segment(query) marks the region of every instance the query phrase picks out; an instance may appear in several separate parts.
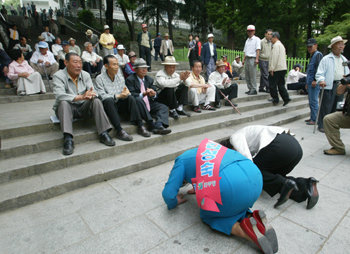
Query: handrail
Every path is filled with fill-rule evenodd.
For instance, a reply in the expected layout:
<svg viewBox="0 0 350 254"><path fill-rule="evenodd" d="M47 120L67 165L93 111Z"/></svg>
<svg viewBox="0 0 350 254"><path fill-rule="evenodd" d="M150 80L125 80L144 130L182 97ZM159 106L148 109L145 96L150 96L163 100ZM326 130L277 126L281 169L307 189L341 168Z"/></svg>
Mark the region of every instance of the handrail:
<svg viewBox="0 0 350 254"><path fill-rule="evenodd" d="M80 21L78 21L78 23L84 26L89 29L90 29L96 33L96 34L101 35L101 32L100 32L86 24ZM65 18L64 19L73 25L75 25L75 23Z"/></svg>

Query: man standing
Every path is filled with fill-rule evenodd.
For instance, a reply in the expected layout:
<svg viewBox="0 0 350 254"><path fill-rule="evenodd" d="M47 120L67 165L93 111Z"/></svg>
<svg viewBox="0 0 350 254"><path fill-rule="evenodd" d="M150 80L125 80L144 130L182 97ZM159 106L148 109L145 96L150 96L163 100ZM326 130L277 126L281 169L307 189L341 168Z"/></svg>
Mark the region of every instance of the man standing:
<svg viewBox="0 0 350 254"><path fill-rule="evenodd" d="M141 116L147 123L151 131L155 134L165 135L170 133L172 131L166 128L169 126L168 115L168 110L167 106L163 104L156 101L156 88L153 83L153 79L147 75L147 68L150 68L142 58L135 61L134 68L136 73L129 76L126 80L126 85L130 92L132 96L134 96L137 102L142 104L143 106L139 108ZM153 122L153 117L155 118L155 122Z"/></svg>
<svg viewBox="0 0 350 254"><path fill-rule="evenodd" d="M157 61L158 61L158 55L163 62L164 60L164 59L162 55L161 56L160 51L162 40L162 39L160 35L160 33L158 33L156 38L154 40L154 45L155 53L154 60Z"/></svg>
<svg viewBox="0 0 350 254"><path fill-rule="evenodd" d="M290 101L289 95L285 87L285 77L287 69L286 60L286 53L285 48L279 39L281 35L277 32L273 32L271 41L273 45L271 53L269 60L269 78L270 94L272 98L273 105L277 105L279 102L279 97L277 92L277 88L284 102L283 106L286 106Z"/></svg>
<svg viewBox="0 0 350 254"><path fill-rule="evenodd" d="M108 133L112 129L102 104L93 88L93 84L90 75L86 72L82 70L82 60L78 54L71 52L66 55L65 63L66 68L57 72L53 78L53 93L55 94L56 100L53 109L60 121L61 129L64 136L63 154L68 155L72 154L74 149L73 134L73 125L72 127L73 118L84 118L88 117L92 114L95 120L97 131L100 137L100 142L108 146L114 146L115 143Z"/></svg>
<svg viewBox="0 0 350 254"><path fill-rule="evenodd" d="M215 72L215 64L217 60L217 57L216 44L213 43L214 37L215 36L211 33L209 34L208 35L208 42L204 43L202 50L202 61L205 69L207 81L208 80L210 75L214 70Z"/></svg>
<svg viewBox="0 0 350 254"><path fill-rule="evenodd" d="M131 123L138 126L138 133L145 137L150 137L150 134L143 125L141 116L135 98L130 93L125 84L125 80L117 74L119 69L118 61L112 54L104 57L103 61L106 71L102 72L96 79L96 83L95 88L103 103L104 108L116 131L116 137L121 140L126 141L131 141L134 139L121 127L119 113L127 113L128 118L130 118Z"/></svg>
<svg viewBox="0 0 350 254"><path fill-rule="evenodd" d="M48 44L42 41L38 43L38 45L39 51L35 51L32 56L30 60L30 64L34 70L39 72L42 75L47 75L51 76L57 72L59 67L58 63L57 63L53 54L49 51L48 50Z"/></svg>
<svg viewBox="0 0 350 254"><path fill-rule="evenodd" d="M97 35L93 33L93 31L89 29L85 32L87 40L87 41L91 43L93 47L93 51L96 53L98 53L97 48L99 41L99 39Z"/></svg>
<svg viewBox="0 0 350 254"><path fill-rule="evenodd" d="M155 85L158 89L157 101L163 103L169 107L169 115L176 120L179 118L179 115L185 115L189 117L191 115L183 110L183 105L188 104L188 87L184 85L184 81L190 76L190 72L186 71L179 74L175 72L176 66L178 64L173 56L167 56L162 64L164 65L164 69L157 72L155 79Z"/></svg>
<svg viewBox="0 0 350 254"><path fill-rule="evenodd" d="M103 56L114 54L114 52L113 47L115 43L115 39L113 35L111 34L110 33L110 29L108 25L104 25L104 33L101 34L99 43L102 45L102 50Z"/></svg>
<svg viewBox="0 0 350 254"><path fill-rule="evenodd" d="M256 66L259 62L259 58L261 46L261 42L259 37L255 36L255 26L253 25L248 25L247 30L248 37L245 43L244 50L244 58L242 62L244 66L245 72L245 78L247 83L248 91L245 93L249 95L253 95L257 94L256 73Z"/></svg>
<svg viewBox="0 0 350 254"><path fill-rule="evenodd" d="M145 59L146 59L147 65L149 66L148 71L151 71L151 53L152 47L151 36L149 32L148 33L148 28L147 24L142 24L142 30L138 35L137 40L139 48L139 52L140 58Z"/></svg>
<svg viewBox="0 0 350 254"><path fill-rule="evenodd" d="M47 42L47 44L48 42L50 49L55 39L55 36L51 33L49 31L49 27L47 26L44 27L44 32L41 33L41 37L42 35L45 39L45 42Z"/></svg>
<svg viewBox="0 0 350 254"><path fill-rule="evenodd" d="M174 51L174 49L173 44L171 39L169 39L169 34L167 33L165 33L164 38L161 43L160 54L164 57L168 56L172 56Z"/></svg>
<svg viewBox="0 0 350 254"><path fill-rule="evenodd" d="M259 92L265 92L269 93L270 92L268 78L269 75L268 68L269 63L268 62L272 47L271 39L272 35L272 30L268 28L265 32L265 36L261 41L261 49L259 57L259 66L261 75L260 77L260 81Z"/></svg>
<svg viewBox="0 0 350 254"><path fill-rule="evenodd" d="M341 54L345 48L345 44L348 40L343 40L341 36L336 36L331 40L331 44L327 48L331 48L331 52L322 59L319 64L316 75L316 80L320 87L323 87L324 91L322 102L320 106L320 110L317 124L319 132L324 132L323 125L323 118L328 114L335 112L336 108L337 101L343 98L343 96L337 96L336 91L338 83L343 77L349 73L349 69L347 65L342 63L347 63L347 59Z"/></svg>

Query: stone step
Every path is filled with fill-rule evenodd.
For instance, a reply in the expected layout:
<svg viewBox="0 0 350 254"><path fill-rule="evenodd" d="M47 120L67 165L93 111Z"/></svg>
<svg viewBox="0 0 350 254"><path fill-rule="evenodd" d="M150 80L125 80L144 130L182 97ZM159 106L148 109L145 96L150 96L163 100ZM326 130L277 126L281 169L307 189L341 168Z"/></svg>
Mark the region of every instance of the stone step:
<svg viewBox="0 0 350 254"><path fill-rule="evenodd" d="M96 139L76 145L75 151L73 155L67 156L62 155L62 148L59 147L48 150L44 149L40 152L21 156L14 157L7 159L3 159L0 168L0 183L4 183L13 180L57 170L63 168L81 164L81 162L89 162L117 155L121 155L155 145L173 142L181 138L190 137L199 133L203 133L214 130L262 119L284 113L307 108L307 103L305 99L301 101L292 102L286 107L263 107L248 111L241 115L235 114L229 114L219 115L215 117L205 118L193 121L186 122L172 126L172 133L166 136L154 135L148 139L135 134L133 142L127 142L117 141L116 147L108 147L99 143ZM57 140L57 144L63 141Z"/></svg>
<svg viewBox="0 0 350 254"><path fill-rule="evenodd" d="M51 124L53 125L51 129L47 131L28 135L2 139L2 149L0 155L0 159L6 159L40 152L62 146L62 134L59 127L59 124ZM231 107L223 107L215 111L204 111L200 114L193 113L191 118L181 116L178 120L169 119L170 121L170 126L173 126L202 119L207 119L220 116L232 114L233 110ZM75 134L75 144L77 144L96 139L97 135L94 126L93 121L85 121L81 120L74 124ZM240 98L239 108L241 113L261 108L271 107L273 105L266 100L266 96L262 95L257 95L253 104L249 100L251 97ZM124 121L122 124L123 128L130 134L135 134L137 131L136 127ZM298 96L291 96L291 99L295 102L300 101L304 101L306 97ZM35 127L28 126L28 128L37 128L37 124Z"/></svg>
<svg viewBox="0 0 350 254"><path fill-rule="evenodd" d="M23 102L36 101L43 100L47 100L54 99L55 97L53 93L49 92L50 93L42 94L37 94L25 96L11 95L0 95L0 104L12 103Z"/></svg>
<svg viewBox="0 0 350 254"><path fill-rule="evenodd" d="M133 144L129 149L123 149L124 153L120 154L116 152L114 156L97 158L87 163L79 163L72 165L67 161L66 167L62 169L46 172L37 172L33 176L6 183L0 185L0 210L1 212L20 207L56 196L95 183L107 180L155 166L168 161L172 160L186 150L194 147L198 145L202 139L207 138L218 141L229 137L233 131L244 126L249 122L251 124L258 124L273 125L284 124L305 117L309 114L309 110L304 107L299 109L291 107L286 107L275 110L265 110L260 109L244 116L239 116L240 119L233 119L228 116L221 117L220 121L211 124L199 121L196 127L190 135L183 135L186 131L188 126L183 126L185 129L177 129L170 135L163 137L152 137L143 142L141 150L135 149ZM58 151L52 151L51 156L62 157ZM82 153L83 145L77 147L76 154ZM136 144L141 138L135 137L135 141L130 142ZM161 139L161 142L153 142L157 139ZM96 147L96 142L90 145ZM37 158L39 161L45 158ZM111 150L107 148L100 150ZM50 156L50 154L45 154L45 156ZM74 157L70 156L66 159Z"/></svg>

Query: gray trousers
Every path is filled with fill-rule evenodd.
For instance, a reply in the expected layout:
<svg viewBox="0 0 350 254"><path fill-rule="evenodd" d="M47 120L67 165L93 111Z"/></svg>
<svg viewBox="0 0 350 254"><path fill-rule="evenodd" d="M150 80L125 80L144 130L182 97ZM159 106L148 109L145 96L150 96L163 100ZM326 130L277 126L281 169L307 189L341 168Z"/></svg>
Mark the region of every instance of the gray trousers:
<svg viewBox="0 0 350 254"><path fill-rule="evenodd" d="M256 72L255 57L247 57L246 56L244 65L245 73L245 77L247 84L248 90L251 91L256 91L257 86L256 81Z"/></svg>
<svg viewBox="0 0 350 254"><path fill-rule="evenodd" d="M89 118L93 115L96 124L98 135L105 131L109 131L112 127L104 110L102 102L97 98L91 100L87 100L80 104L74 104L67 101L61 101L58 107L56 114L60 121L61 129L63 133L67 133L73 135L73 128L72 124L73 122L73 118Z"/></svg>
<svg viewBox="0 0 350 254"><path fill-rule="evenodd" d="M345 151L345 146L343 142L341 141L340 136L340 128L350 128L350 116L346 116L341 112L334 112L334 113L326 115L323 120L325 133L326 136L330 145L338 151Z"/></svg>
<svg viewBox="0 0 350 254"><path fill-rule="evenodd" d="M208 80L211 73L215 71L216 65L216 64L213 57L211 57L209 62L208 65L205 66L206 75L207 79Z"/></svg>
<svg viewBox="0 0 350 254"><path fill-rule="evenodd" d="M268 61L260 60L259 61L259 66L261 75L260 78L260 84L259 89L268 89L269 87L269 83L268 78L269 74L268 69L269 63Z"/></svg>

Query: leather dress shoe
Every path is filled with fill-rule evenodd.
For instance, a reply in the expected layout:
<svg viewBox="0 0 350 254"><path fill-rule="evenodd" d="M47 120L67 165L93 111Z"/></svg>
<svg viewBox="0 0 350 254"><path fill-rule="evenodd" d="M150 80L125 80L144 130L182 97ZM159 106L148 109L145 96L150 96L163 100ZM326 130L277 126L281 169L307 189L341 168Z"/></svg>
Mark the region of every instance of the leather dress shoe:
<svg viewBox="0 0 350 254"><path fill-rule="evenodd" d="M175 111L177 110L172 110L174 111L169 111L169 116L175 119L175 120L179 119L179 116L177 112Z"/></svg>
<svg viewBox="0 0 350 254"><path fill-rule="evenodd" d="M329 155L345 155L345 151L336 150L333 146L331 149L325 150L324 149L324 154Z"/></svg>
<svg viewBox="0 0 350 254"><path fill-rule="evenodd" d="M257 223L257 226L259 230L262 234L266 236L270 243L273 251L275 253L277 253L278 249L278 241L276 233L274 229L268 222L265 212L261 210L255 210L252 215L255 219Z"/></svg>
<svg viewBox="0 0 350 254"><path fill-rule="evenodd" d="M245 94L249 94L250 93L250 89L249 91L246 91Z"/></svg>
<svg viewBox="0 0 350 254"><path fill-rule="evenodd" d="M267 91L263 88L259 88L259 92L265 92Z"/></svg>
<svg viewBox="0 0 350 254"><path fill-rule="evenodd" d="M217 102L219 103L215 103L215 108L221 108L221 102Z"/></svg>
<svg viewBox="0 0 350 254"><path fill-rule="evenodd" d="M290 179L287 179L284 183L281 189L280 196L276 203L275 202L274 208L276 208L281 205L285 203L289 198L293 190L299 191L298 190L298 188L296 182Z"/></svg>
<svg viewBox="0 0 350 254"><path fill-rule="evenodd" d="M199 106L194 106L193 109L193 111L197 113L201 113L201 110Z"/></svg>
<svg viewBox="0 0 350 254"><path fill-rule="evenodd" d="M159 128L154 128L153 131L154 134L165 135L171 133L171 130L170 129L166 129L163 127L157 127Z"/></svg>
<svg viewBox="0 0 350 254"><path fill-rule="evenodd" d="M256 95L257 93L257 91L255 90L253 91L251 91L247 94L250 95Z"/></svg>
<svg viewBox="0 0 350 254"><path fill-rule="evenodd" d="M186 110L182 110L180 111L181 110L176 110L178 114L179 115L188 116L186 117L191 117L191 114L185 111Z"/></svg>
<svg viewBox="0 0 350 254"><path fill-rule="evenodd" d="M306 122L306 123L311 121L311 119L308 119L304 121Z"/></svg>
<svg viewBox="0 0 350 254"><path fill-rule="evenodd" d="M320 182L313 177L310 177L309 180L307 192L307 196L308 196L306 209L310 209L314 207L317 203L319 198L319 193L317 187L317 183Z"/></svg>
<svg viewBox="0 0 350 254"><path fill-rule="evenodd" d="M151 134L143 125L138 127L137 132L138 134L144 137L150 137L151 135Z"/></svg>
<svg viewBox="0 0 350 254"><path fill-rule="evenodd" d="M242 229L248 236L259 248L263 253L268 254L272 254L273 252L271 244L266 236L264 235L258 230L257 223L256 219L253 217L249 217L251 218L247 218L243 219L240 223L240 226Z"/></svg>
<svg viewBox="0 0 350 254"><path fill-rule="evenodd" d="M117 138L124 141L132 141L133 139L133 137L126 132L126 131L122 129L121 131L117 133L116 138Z"/></svg>
<svg viewBox="0 0 350 254"><path fill-rule="evenodd" d="M63 155L71 155L73 153L74 149L74 141L71 139L66 139L64 140L63 151Z"/></svg>
<svg viewBox="0 0 350 254"><path fill-rule="evenodd" d="M318 127L318 131L322 133L326 133L325 132L324 128L322 128Z"/></svg>
<svg viewBox="0 0 350 254"><path fill-rule="evenodd" d="M225 101L225 106L233 106L227 101ZM236 108L238 105L239 104L233 103L232 103Z"/></svg>
<svg viewBox="0 0 350 254"><path fill-rule="evenodd" d="M100 142L108 146L115 146L115 142L110 136L107 131L104 131L104 132L100 134Z"/></svg>
<svg viewBox="0 0 350 254"><path fill-rule="evenodd" d="M285 101L284 100L283 106L285 106L292 100L289 99Z"/></svg>

